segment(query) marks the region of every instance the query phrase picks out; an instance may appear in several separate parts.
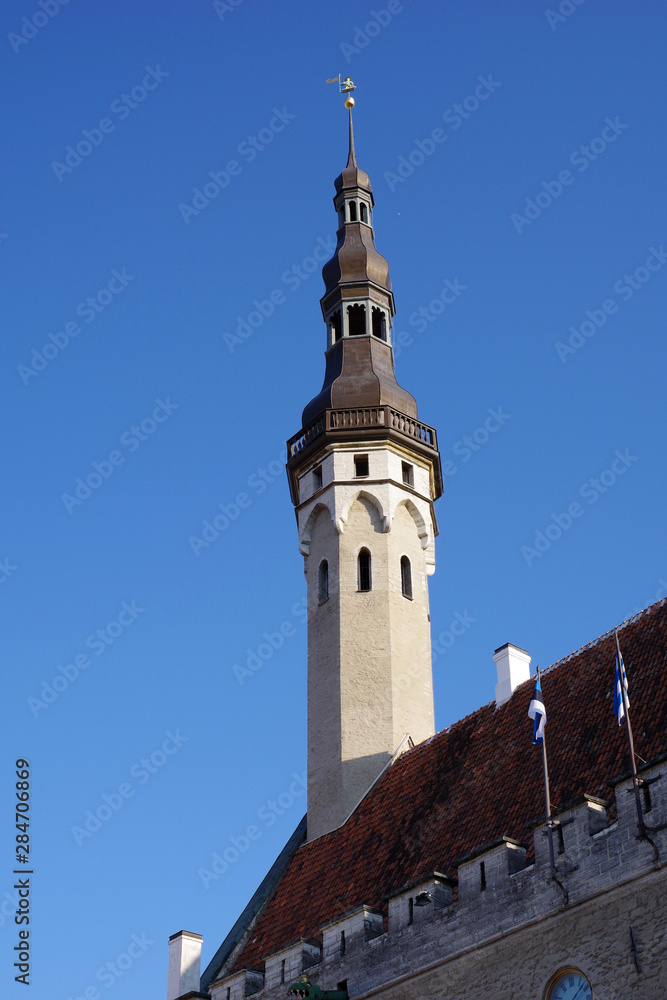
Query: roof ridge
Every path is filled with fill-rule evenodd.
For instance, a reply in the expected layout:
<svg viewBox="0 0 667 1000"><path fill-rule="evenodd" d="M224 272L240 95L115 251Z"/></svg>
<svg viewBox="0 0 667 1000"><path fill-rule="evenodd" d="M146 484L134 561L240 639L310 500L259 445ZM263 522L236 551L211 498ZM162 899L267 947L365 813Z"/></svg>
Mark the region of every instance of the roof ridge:
<svg viewBox="0 0 667 1000"><path fill-rule="evenodd" d="M594 647L611 636L616 632L635 622L643 616L651 612L656 608L664 604L667 598L662 599L648 606L605 632L596 638L583 645L569 654L556 661L540 672L543 674L552 670L570 660L586 650Z"/></svg>

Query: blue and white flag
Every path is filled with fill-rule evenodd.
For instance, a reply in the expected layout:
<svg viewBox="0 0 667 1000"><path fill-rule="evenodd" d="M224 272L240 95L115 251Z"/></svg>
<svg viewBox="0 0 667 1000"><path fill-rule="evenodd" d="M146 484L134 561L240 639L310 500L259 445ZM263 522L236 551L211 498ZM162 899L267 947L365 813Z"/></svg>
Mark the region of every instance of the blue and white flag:
<svg viewBox="0 0 667 1000"><path fill-rule="evenodd" d="M533 735L532 742L536 745L542 743L546 722L546 711L542 695L542 691L539 676L536 680L534 692L528 711L528 716L534 720Z"/></svg>
<svg viewBox="0 0 667 1000"><path fill-rule="evenodd" d="M619 725L621 725L625 716L625 710L621 686L621 677L622 677L625 690L627 706L630 707L630 703L627 696L628 690L628 684L622 656L620 652L620 647L617 647L614 687L614 709Z"/></svg>

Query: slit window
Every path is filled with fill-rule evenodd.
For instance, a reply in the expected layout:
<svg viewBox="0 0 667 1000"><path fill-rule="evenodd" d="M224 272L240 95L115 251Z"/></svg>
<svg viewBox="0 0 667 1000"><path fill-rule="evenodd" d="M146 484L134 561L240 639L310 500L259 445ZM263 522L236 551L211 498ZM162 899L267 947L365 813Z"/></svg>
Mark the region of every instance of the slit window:
<svg viewBox="0 0 667 1000"><path fill-rule="evenodd" d="M319 491L322 487L322 466L320 465L313 468L313 492Z"/></svg>
<svg viewBox="0 0 667 1000"><path fill-rule="evenodd" d="M410 897L408 903L408 925L412 925L414 918L414 901L413 897Z"/></svg>
<svg viewBox="0 0 667 1000"><path fill-rule="evenodd" d="M486 888L485 862L483 860L480 864L480 890L485 890Z"/></svg>
<svg viewBox="0 0 667 1000"><path fill-rule="evenodd" d="M558 823L556 827L558 842L557 852L559 855L564 853L565 851L564 837L562 824Z"/></svg>
<svg viewBox="0 0 667 1000"><path fill-rule="evenodd" d="M367 592L371 590L371 557L370 553L367 549L363 549L359 552L358 559L358 592Z"/></svg>
<svg viewBox="0 0 667 1000"><path fill-rule="evenodd" d="M355 201L351 201L349 204L349 215L350 221L357 221L357 206Z"/></svg>
<svg viewBox="0 0 667 1000"><path fill-rule="evenodd" d="M361 202L360 205L360 214L361 222L366 223L368 222L367 215L367 208L365 203Z"/></svg>
<svg viewBox="0 0 667 1000"><path fill-rule="evenodd" d="M231 987L227 987L227 1000L230 1000L231 996Z"/></svg>
<svg viewBox="0 0 667 1000"><path fill-rule="evenodd" d="M355 473L356 477L369 477L369 462L368 455L364 454L364 455L354 455Z"/></svg>
<svg viewBox="0 0 667 1000"><path fill-rule="evenodd" d="M341 956L345 954L346 947L345 936L345 932L343 929L340 934L340 952Z"/></svg>
<svg viewBox="0 0 667 1000"><path fill-rule="evenodd" d="M410 561L407 556L403 556L400 561L401 571L401 577L402 595L411 600L413 599L412 587L411 566Z"/></svg>
<svg viewBox="0 0 667 1000"><path fill-rule="evenodd" d="M342 323L340 310L336 310L330 317L330 327L332 343L335 343L341 339L342 335Z"/></svg>
<svg viewBox="0 0 667 1000"><path fill-rule="evenodd" d="M386 329L384 312L380 308L372 307L372 335L378 338L385 340L386 338Z"/></svg>
<svg viewBox="0 0 667 1000"><path fill-rule="evenodd" d="M328 563L327 560L323 560L319 565L318 574L318 602L321 603L329 599Z"/></svg>
<svg viewBox="0 0 667 1000"><path fill-rule="evenodd" d="M281 962L281 974L280 981L282 985L285 981L285 967L286 961L284 958Z"/></svg>
<svg viewBox="0 0 667 1000"><path fill-rule="evenodd" d="M362 336L366 334L366 310L364 305L358 304L347 306L348 316L348 330L349 336Z"/></svg>
<svg viewBox="0 0 667 1000"><path fill-rule="evenodd" d="M406 462L402 462L402 480L404 484L414 488L414 469L412 465Z"/></svg>
<svg viewBox="0 0 667 1000"><path fill-rule="evenodd" d="M644 805L644 812L647 813L651 811L652 807L651 799L650 786L648 782L644 781L641 786L641 791L643 795Z"/></svg>

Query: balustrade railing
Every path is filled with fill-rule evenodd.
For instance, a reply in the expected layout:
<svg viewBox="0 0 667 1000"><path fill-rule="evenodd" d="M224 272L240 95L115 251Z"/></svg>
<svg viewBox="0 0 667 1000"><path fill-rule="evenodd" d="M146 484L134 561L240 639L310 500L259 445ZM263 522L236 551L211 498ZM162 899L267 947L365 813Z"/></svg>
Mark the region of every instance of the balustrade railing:
<svg viewBox="0 0 667 1000"><path fill-rule="evenodd" d="M387 429L413 439L430 448L437 451L437 441L435 429L389 406L340 409L328 409L309 425L288 441L288 453L290 458L302 451L323 433L334 433L346 430L378 427Z"/></svg>

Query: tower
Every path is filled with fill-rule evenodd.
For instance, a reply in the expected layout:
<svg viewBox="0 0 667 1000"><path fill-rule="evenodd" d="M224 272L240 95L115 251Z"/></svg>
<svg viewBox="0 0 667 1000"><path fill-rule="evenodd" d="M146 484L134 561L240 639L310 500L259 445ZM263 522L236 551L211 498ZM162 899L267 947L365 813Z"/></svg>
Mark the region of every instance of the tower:
<svg viewBox="0 0 667 1000"><path fill-rule="evenodd" d="M395 382L391 328L395 309L387 260L375 249L372 216L374 201L369 176L357 164L349 99L349 154L345 168L335 181L334 207L338 218L337 247L322 272L326 289L320 303L326 328L326 365L323 388L304 408L301 431L288 442L287 470L307 584L308 626L308 840L314 839L340 826L398 751L410 742L418 743L434 734L428 581L435 568L434 543L437 527L433 505L443 490L435 430L418 420L416 400Z"/></svg>

